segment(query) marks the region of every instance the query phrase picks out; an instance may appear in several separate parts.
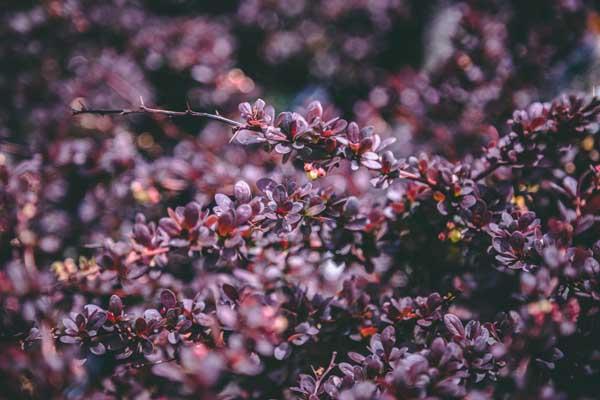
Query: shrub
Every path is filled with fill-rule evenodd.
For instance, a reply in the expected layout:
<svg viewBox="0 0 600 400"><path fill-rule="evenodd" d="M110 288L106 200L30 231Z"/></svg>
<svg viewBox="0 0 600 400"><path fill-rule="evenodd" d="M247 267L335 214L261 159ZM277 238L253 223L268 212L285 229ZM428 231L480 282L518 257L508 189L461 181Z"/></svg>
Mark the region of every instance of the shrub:
<svg viewBox="0 0 600 400"><path fill-rule="evenodd" d="M341 3L316 2L282 7L285 2L243 1L235 13L218 7L201 15L186 15L173 1L162 14L145 3L113 4L115 9L76 1L23 10L12 4L7 19L11 36L49 44L25 49L16 41L7 43L2 51L42 63L44 73L36 78L37 65L6 73L16 79L11 107L20 118L2 118L0 122L10 139L0 149L0 369L3 395L13 398L369 399L498 398L592 398L598 392L600 307L600 151L598 135L600 98L578 94L561 94L554 101L517 107L551 79L543 74L545 63L568 64L567 49L585 45L599 18L586 4L545 1L530 20L519 2L467 2L443 7L456 18L450 55L435 68L414 72L393 65L379 78L377 57L387 54L400 24L420 15L419 2ZM235 43L258 31L265 45L247 68L303 76L289 62L311 69L309 82L333 82L332 103L304 98L282 113L262 99L244 101L262 89L237 65ZM173 74L192 77L206 86L184 109L173 111L148 105L167 98ZM369 100L357 101L351 114L341 93L359 93L369 84ZM347 26L365 12L369 34L360 39ZM72 115L55 114L56 97L70 96ZM52 41L63 36L82 39L75 49L64 49ZM113 34L115 50L99 43L92 30ZM127 100L123 109L103 85L104 79ZM43 79L41 98L30 93L36 79ZM323 34L340 46L318 47ZM339 60L337 77L323 57ZM316 36L304 43L297 38L306 29ZM406 120L393 132L385 120ZM263 78L265 89L277 90L278 84ZM82 67L82 53L97 61ZM200 111L219 105L223 113ZM523 55L523 43L529 43L531 54ZM507 127L491 127L507 117ZM400 131L416 135L407 142ZM587 33L577 22L589 22Z"/></svg>

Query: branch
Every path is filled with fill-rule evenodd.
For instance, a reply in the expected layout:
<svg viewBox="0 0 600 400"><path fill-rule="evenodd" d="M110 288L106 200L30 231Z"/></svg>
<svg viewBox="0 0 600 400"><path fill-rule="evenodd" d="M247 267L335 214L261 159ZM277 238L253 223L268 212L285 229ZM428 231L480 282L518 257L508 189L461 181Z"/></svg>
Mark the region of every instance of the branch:
<svg viewBox="0 0 600 400"><path fill-rule="evenodd" d="M146 107L141 97L140 99L140 106L136 109L90 109L81 103L81 109L72 109L72 115L90 114L99 115L119 115L123 116L131 114L156 114L165 115L171 117L184 117L186 116L209 119L221 122L236 128L244 127L242 123L223 117L219 115L202 112L192 110L189 105L189 103L185 111L177 111L154 108Z"/></svg>
<svg viewBox="0 0 600 400"><path fill-rule="evenodd" d="M188 103L185 111L176 111L146 107L142 97L140 97L140 106L136 109L90 109L80 102L81 109L72 109L72 115L88 114L105 115L118 115L141 114L159 114L171 117L181 117L188 116L215 120L231 126L234 130L234 135L231 137L230 142L234 141L241 129L248 126L247 124L229 119L216 114L212 114L203 112L193 111ZM432 188L435 186L426 178L407 171L398 170L398 178L405 179L422 183ZM340 118L336 117L325 123L326 126L330 126ZM291 140L285 138L280 141L291 144Z"/></svg>
<svg viewBox="0 0 600 400"><path fill-rule="evenodd" d="M315 387L313 392L311 396L318 396L318 394L321 384L324 379L332 370L336 365L335 361L337 354L338 353L334 351L328 367L327 368L321 375L315 373L316 377L318 375L318 377L315 383Z"/></svg>
<svg viewBox="0 0 600 400"><path fill-rule="evenodd" d="M130 364L128 366L129 368L138 369L148 366L153 366L171 362L176 361L176 358L170 358L168 359L164 359L153 362L148 361L146 362L142 362Z"/></svg>

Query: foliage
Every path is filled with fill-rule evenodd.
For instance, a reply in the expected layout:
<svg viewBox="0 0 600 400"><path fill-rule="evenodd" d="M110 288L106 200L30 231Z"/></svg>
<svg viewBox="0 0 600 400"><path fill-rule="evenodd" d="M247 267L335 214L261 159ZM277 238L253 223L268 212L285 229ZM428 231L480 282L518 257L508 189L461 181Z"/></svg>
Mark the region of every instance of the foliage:
<svg viewBox="0 0 600 400"><path fill-rule="evenodd" d="M598 393L600 314L600 98L578 94L561 94L549 102L533 102L535 98L576 88L578 80L564 71L574 67L577 51L586 53L585 65L596 62L586 49L598 41L599 21L591 3L555 1L440 2L428 7L417 1L248 1L204 7L193 2L72 1L8 5L0 30L9 39L0 46L0 55L24 61L18 70L9 62L0 67L10 103L0 114L0 379L5 397L18 398L360 399L507 398L592 398ZM446 51L429 45L393 57L397 36L448 37ZM187 94L188 106L174 112L146 104L179 104ZM289 104L282 113L258 95L277 104ZM73 46L60 45L66 37L75 41Z"/></svg>

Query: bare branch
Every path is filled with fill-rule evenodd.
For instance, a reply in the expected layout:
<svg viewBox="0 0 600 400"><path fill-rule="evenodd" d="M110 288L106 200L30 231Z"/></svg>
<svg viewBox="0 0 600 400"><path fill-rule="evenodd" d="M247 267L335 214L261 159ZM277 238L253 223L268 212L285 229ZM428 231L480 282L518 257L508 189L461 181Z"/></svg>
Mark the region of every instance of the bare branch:
<svg viewBox="0 0 600 400"><path fill-rule="evenodd" d="M337 356L337 352L334 351L331 358L330 362L326 370L320 374L317 373L313 367L313 372L315 375L316 379L314 391L313 390L312 396L318 396L321 385L323 381L326 377L333 369L337 364L335 362Z"/></svg>
<svg viewBox="0 0 600 400"><path fill-rule="evenodd" d="M185 111L177 111L147 107L144 103L143 98L140 97L140 106L136 109L91 109L82 104L80 109L72 109L72 115L92 114L95 115L121 115L123 116L133 114L156 114L165 115L171 117L192 117L209 119L221 122L236 128L244 127L244 124L224 117L220 115L196 111L191 109L188 102Z"/></svg>

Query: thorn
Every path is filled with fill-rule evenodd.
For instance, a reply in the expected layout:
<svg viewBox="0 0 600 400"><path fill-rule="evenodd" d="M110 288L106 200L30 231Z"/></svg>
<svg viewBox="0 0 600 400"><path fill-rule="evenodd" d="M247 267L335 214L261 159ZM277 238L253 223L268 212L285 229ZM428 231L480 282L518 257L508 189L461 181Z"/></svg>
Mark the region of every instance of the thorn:
<svg viewBox="0 0 600 400"><path fill-rule="evenodd" d="M241 129L239 128L235 128L235 127L231 129L235 132L234 133L231 138L230 137L229 143L233 143Z"/></svg>
<svg viewBox="0 0 600 400"><path fill-rule="evenodd" d="M140 104L143 109L145 106L144 101L142 96L140 94L139 100L140 98Z"/></svg>

